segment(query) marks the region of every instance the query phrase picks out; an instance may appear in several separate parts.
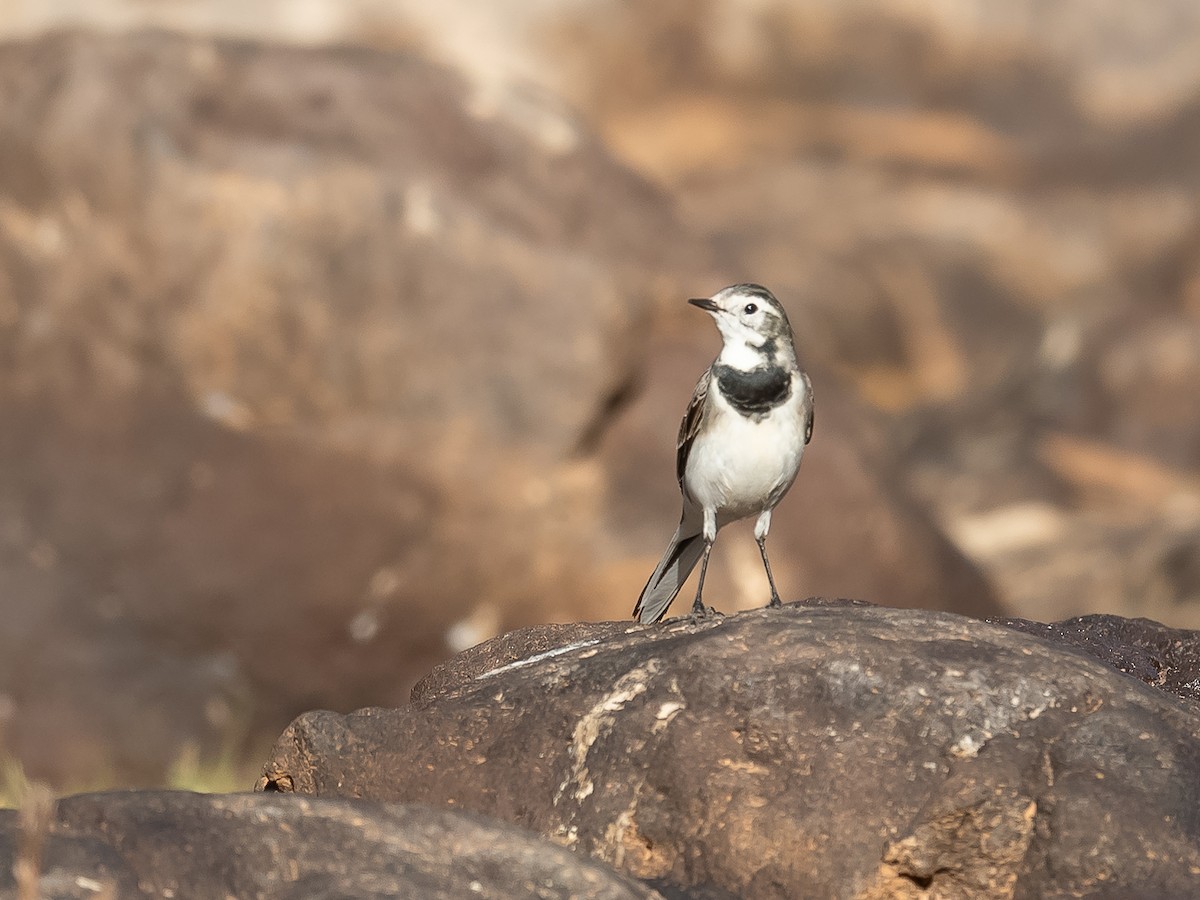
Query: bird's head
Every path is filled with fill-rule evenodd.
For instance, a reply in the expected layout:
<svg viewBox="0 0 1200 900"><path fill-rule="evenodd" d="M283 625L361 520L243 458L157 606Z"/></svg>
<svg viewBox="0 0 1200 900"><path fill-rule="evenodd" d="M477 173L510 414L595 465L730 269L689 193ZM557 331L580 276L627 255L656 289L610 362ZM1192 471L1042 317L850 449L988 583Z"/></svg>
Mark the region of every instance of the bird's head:
<svg viewBox="0 0 1200 900"><path fill-rule="evenodd" d="M691 299L689 303L709 312L717 324L727 349L745 346L769 355L792 345L792 330L783 306L769 290L757 284L742 283L725 288L709 298Z"/></svg>

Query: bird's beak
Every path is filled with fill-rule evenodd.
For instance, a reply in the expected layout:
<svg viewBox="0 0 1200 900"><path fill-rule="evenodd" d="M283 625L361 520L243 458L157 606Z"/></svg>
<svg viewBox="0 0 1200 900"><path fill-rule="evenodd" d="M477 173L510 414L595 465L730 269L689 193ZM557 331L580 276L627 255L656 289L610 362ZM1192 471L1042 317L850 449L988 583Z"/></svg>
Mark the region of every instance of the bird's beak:
<svg viewBox="0 0 1200 900"><path fill-rule="evenodd" d="M710 298L696 298L687 300L688 303L711 313L719 311L720 307Z"/></svg>

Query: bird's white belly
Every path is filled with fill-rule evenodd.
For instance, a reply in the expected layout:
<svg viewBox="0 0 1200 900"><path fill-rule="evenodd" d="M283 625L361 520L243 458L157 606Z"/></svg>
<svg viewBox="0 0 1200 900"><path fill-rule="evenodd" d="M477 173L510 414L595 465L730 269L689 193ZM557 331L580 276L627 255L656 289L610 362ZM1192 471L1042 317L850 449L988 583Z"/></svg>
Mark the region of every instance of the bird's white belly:
<svg viewBox="0 0 1200 900"><path fill-rule="evenodd" d="M796 476L804 446L803 425L799 420L799 403L793 398L757 422L736 413L721 398L715 402L713 426L699 435L689 454L686 472L687 491L700 507L717 510L719 525L759 513L775 505L790 486Z"/></svg>

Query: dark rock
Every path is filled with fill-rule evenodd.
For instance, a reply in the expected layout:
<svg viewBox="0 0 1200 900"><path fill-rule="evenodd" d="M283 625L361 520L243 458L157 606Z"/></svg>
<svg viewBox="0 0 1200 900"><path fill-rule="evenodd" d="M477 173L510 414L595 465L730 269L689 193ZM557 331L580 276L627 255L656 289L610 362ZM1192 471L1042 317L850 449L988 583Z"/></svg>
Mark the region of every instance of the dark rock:
<svg viewBox="0 0 1200 900"><path fill-rule="evenodd" d="M1009 628L944 614L823 602L819 605L750 612L696 625L684 617L653 628L595 631L600 640L547 658L450 683L418 709L306 713L281 738L259 786L269 789L452 806L509 820L678 891L696 887L742 896L978 897L1074 895L1183 897L1192 895L1200 864L1200 719L1189 704L1139 683L1086 654Z"/></svg>
<svg viewBox="0 0 1200 900"><path fill-rule="evenodd" d="M117 896L211 898L246 897L307 899L404 897L453 900L474 895L501 898L653 898L657 894L598 861L565 850L511 825L460 811L274 795L202 795L179 792L146 791L76 795L59 800L45 840L42 897L93 896L106 885L117 888ZM0 819L0 890L12 890L11 872L17 827L16 815ZM93 884L90 894L62 892L47 886Z"/></svg>
<svg viewBox="0 0 1200 900"><path fill-rule="evenodd" d="M21 816L14 810L0 810L0 897L20 900L15 863L22 858L29 859L27 848L31 839L37 847L36 856L40 862L37 875L40 900L94 900L106 888L115 890L115 896L122 899L152 896L140 888L137 873L112 845L98 834L50 833L31 823L22 826Z"/></svg>
<svg viewBox="0 0 1200 900"><path fill-rule="evenodd" d="M1200 632L1169 627L1145 618L1129 619L1119 616L1094 614L1050 624L1015 618L995 618L988 621L1041 637L1056 643L1074 647L1147 684L1180 698L1200 713Z"/></svg>
<svg viewBox="0 0 1200 900"><path fill-rule="evenodd" d="M604 622L600 623L581 623L535 626L515 630L469 648L437 666L414 686L410 698L415 706L424 706L449 689L460 686L487 673L519 661L527 665L543 657L550 651L561 652L562 648L596 643L608 637L641 627L631 622Z"/></svg>

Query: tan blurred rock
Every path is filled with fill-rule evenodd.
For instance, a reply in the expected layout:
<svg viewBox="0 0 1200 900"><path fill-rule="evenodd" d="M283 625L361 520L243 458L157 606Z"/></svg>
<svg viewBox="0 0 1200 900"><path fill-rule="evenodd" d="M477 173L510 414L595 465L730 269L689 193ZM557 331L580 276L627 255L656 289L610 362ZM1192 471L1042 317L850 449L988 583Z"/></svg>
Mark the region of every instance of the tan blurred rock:
<svg viewBox="0 0 1200 900"><path fill-rule="evenodd" d="M1200 528L1194 500L1200 457L1195 390L1200 369L1196 322L1200 119L1200 16L1194 6L1173 0L1146 8L1117 3L913 4L891 0L778 2L632 5L598 1L575 8L556 35L560 53L574 60L570 90L619 155L673 190L682 217L717 249L728 270L751 273L797 303L795 322L810 363L843 376L872 404L896 416L888 441L904 457L895 474L997 584L1002 599L1027 615L1073 615L1100 610L1136 615L1150 609L1176 626L1200 623L1188 590L1174 604L1170 559Z"/></svg>
<svg viewBox="0 0 1200 900"><path fill-rule="evenodd" d="M401 703L416 676L449 653L521 624L625 616L673 525L678 494L668 462L687 391L716 348L710 326L677 344L675 312L724 262L678 220L666 195L612 160L578 121L538 94L497 99L417 56L346 48L320 51L146 33L123 38L68 34L0 48L0 414L0 571L15 627L0 637L0 685L17 709L4 740L39 777L89 776L65 747L89 747L121 776L153 781L185 742L213 751L244 733L252 741L304 707ZM809 469L775 528L782 582L793 595L820 591L909 605L931 596L959 611L997 612L989 588L906 498L852 399L829 374L818 386L818 431ZM765 603L753 547L731 533L713 600L726 607ZM59 722L79 723L77 740L52 742L61 732Z"/></svg>
<svg viewBox="0 0 1200 900"><path fill-rule="evenodd" d="M623 392L641 346L637 334L674 270L671 211L663 196L611 161L580 125L548 101L519 111L481 105L456 75L414 57L359 50L309 51L153 34L114 39L71 33L0 50L0 411L0 505L5 605L18 607L3 638L4 683L17 710L5 739L37 776L68 778L75 758L44 746L69 721L82 733L56 747L113 745L91 756L126 777L150 778L201 731L211 691L248 700L251 733L312 704L342 706L402 700L414 678L460 643L524 622L588 614L567 588L585 575L589 498L600 494L599 474L581 455ZM138 667L114 678L107 656L119 653ZM126 712L139 716L141 729L112 729ZM219 659L215 678L188 676ZM162 686L159 703L143 699L150 684Z"/></svg>

